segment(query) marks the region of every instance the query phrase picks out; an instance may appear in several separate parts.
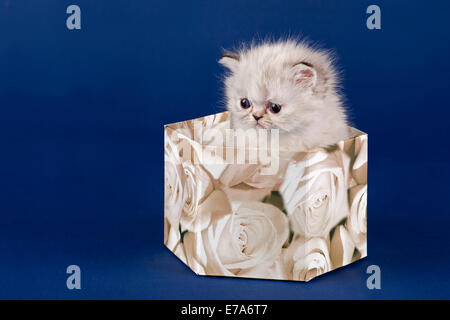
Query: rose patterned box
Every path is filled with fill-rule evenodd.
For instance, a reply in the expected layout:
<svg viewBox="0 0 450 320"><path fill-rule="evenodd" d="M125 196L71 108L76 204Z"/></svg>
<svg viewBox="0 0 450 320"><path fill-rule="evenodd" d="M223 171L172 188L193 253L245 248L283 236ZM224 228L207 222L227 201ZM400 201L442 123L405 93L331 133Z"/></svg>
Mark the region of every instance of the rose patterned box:
<svg viewBox="0 0 450 320"><path fill-rule="evenodd" d="M366 216L367 194L367 167L368 135L352 127L352 137L329 148L321 148L300 152L285 150L275 143L278 136L276 131L270 138L265 130L260 130L262 137L248 133L240 144L235 142L242 133L235 133L230 128L227 111L197 119L165 125L165 178L164 243L173 253L199 275L225 276L304 281L353 262L367 256L367 227ZM256 141L270 141L270 147L260 143L256 146L250 143Z"/></svg>

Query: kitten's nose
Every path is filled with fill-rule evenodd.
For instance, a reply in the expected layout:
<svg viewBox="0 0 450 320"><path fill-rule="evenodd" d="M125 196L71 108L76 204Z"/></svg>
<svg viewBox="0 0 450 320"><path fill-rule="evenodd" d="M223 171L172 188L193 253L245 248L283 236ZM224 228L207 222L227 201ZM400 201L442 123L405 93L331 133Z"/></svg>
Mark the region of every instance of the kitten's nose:
<svg viewBox="0 0 450 320"><path fill-rule="evenodd" d="M258 116L257 114L253 114L254 119L257 121L262 118L262 116Z"/></svg>

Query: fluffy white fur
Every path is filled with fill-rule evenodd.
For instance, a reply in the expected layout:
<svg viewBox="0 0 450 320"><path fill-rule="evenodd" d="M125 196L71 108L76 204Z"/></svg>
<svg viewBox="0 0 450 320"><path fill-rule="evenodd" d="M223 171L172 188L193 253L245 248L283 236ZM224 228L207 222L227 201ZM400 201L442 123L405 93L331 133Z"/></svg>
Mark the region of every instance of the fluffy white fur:
<svg viewBox="0 0 450 320"><path fill-rule="evenodd" d="M230 112L232 127L246 129L250 128L279 129L281 144L297 150L305 150L320 146L329 146L349 136L349 131L341 98L338 93L338 80L331 56L327 52L314 49L302 42L288 40L269 43L267 42L240 49L237 53L225 53L219 62L230 70L225 79L225 91L227 107ZM272 113L268 108L269 101L282 106L280 113ZM242 98L247 98L251 103L251 107L247 109L241 107ZM263 116L257 121L252 115Z"/></svg>

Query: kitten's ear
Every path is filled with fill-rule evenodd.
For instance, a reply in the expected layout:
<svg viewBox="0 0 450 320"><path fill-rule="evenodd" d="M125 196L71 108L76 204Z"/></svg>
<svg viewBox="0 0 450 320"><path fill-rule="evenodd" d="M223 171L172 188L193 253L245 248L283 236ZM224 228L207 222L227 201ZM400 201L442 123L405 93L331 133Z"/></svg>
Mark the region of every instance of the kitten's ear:
<svg viewBox="0 0 450 320"><path fill-rule="evenodd" d="M317 73L313 66L310 64L305 62L301 62L296 64L292 67L293 75L293 76L295 83L299 84L304 87L313 87L316 85L317 79Z"/></svg>
<svg viewBox="0 0 450 320"><path fill-rule="evenodd" d="M227 68L232 71L235 71L239 62L240 58L239 55L229 52L224 52L221 56L221 58L218 62Z"/></svg>

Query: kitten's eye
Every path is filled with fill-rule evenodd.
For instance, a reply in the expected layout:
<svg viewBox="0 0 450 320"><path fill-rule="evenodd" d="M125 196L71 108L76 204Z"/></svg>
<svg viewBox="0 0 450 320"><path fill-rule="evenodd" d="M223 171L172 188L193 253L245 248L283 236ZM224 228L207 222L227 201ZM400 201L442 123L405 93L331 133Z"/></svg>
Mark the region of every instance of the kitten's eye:
<svg viewBox="0 0 450 320"><path fill-rule="evenodd" d="M242 108L244 109L248 109L251 105L250 101L248 99L244 98L242 99L241 99L240 103Z"/></svg>
<svg viewBox="0 0 450 320"><path fill-rule="evenodd" d="M277 113L281 111L281 105L269 102L268 104L269 110L273 113Z"/></svg>

